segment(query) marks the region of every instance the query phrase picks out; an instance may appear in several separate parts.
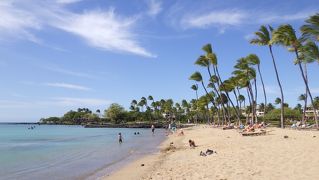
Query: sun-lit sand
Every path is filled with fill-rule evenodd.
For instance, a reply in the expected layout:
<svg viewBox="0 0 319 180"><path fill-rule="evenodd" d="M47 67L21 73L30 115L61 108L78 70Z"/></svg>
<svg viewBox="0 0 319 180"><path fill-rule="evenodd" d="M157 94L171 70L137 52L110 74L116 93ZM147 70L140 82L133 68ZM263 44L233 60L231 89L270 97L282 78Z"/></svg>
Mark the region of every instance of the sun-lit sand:
<svg viewBox="0 0 319 180"><path fill-rule="evenodd" d="M315 180L319 179L319 131L306 131L272 128L268 128L269 133L265 136L243 137L235 130L224 130L213 128L206 126L198 126L187 129L184 129L185 136L171 135L161 146L162 151L154 155L147 156L132 163L120 170L109 176L103 177L106 179L179 179L229 179L276 179L274 180L283 179L300 179ZM204 157L199 155L201 151L206 151L208 148L218 152ZM189 148L188 143L189 138L194 140L198 146L193 149ZM176 149L171 151L167 149L172 141ZM287 134L288 138L284 138Z"/></svg>

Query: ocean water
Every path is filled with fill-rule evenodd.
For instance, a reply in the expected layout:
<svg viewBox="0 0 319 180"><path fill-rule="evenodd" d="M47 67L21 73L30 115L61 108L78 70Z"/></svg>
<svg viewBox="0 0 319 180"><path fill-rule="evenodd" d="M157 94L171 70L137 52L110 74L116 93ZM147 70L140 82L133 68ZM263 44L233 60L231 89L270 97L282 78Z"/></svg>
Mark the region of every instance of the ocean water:
<svg viewBox="0 0 319 180"><path fill-rule="evenodd" d="M0 179L90 179L96 179L119 168L128 162L141 156L158 151L157 147L165 138L165 132L161 129L156 129L154 136L149 129L124 129L102 128L84 128L80 126L39 125L35 125L34 130L28 129L32 125L14 125L0 124ZM118 144L118 132L122 133L124 143ZM134 135L134 132L140 132L140 135Z"/></svg>

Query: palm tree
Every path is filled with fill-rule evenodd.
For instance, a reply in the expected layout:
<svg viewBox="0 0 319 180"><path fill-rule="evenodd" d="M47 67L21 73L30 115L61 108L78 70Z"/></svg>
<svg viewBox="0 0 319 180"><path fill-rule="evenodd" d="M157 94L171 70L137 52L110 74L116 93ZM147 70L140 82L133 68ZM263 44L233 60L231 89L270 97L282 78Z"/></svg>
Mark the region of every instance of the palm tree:
<svg viewBox="0 0 319 180"><path fill-rule="evenodd" d="M314 41L319 41L319 13L316 13L316 14L312 16L308 19L306 21L307 24L302 26L300 29L302 33L303 38L306 39L310 39Z"/></svg>
<svg viewBox="0 0 319 180"><path fill-rule="evenodd" d="M240 112L241 114L242 107L242 103L244 103L244 108L246 106L245 101L245 96L241 95L238 96L239 104Z"/></svg>
<svg viewBox="0 0 319 180"><path fill-rule="evenodd" d="M295 110L296 110L301 113L303 112L302 107L302 105L298 103L294 109Z"/></svg>
<svg viewBox="0 0 319 180"><path fill-rule="evenodd" d="M282 101L278 96L275 100L275 104L277 105L282 103Z"/></svg>
<svg viewBox="0 0 319 180"><path fill-rule="evenodd" d="M304 107L304 109L302 119L302 124L306 123L305 122L305 114L307 107L307 94L301 94L298 98L299 101L304 101L305 102Z"/></svg>
<svg viewBox="0 0 319 180"><path fill-rule="evenodd" d="M196 92L196 103L198 103L198 85L196 84L194 85L192 85L191 88L192 89ZM198 113L196 110L196 122L197 124L198 117Z"/></svg>
<svg viewBox="0 0 319 180"><path fill-rule="evenodd" d="M298 53L299 53L299 56L304 65L304 72L307 83L308 83L308 78L307 65L308 63L312 63L316 60L317 60L319 64L319 49L317 45L313 42L311 41L307 41L300 49ZM307 104L308 94L307 89L305 89L304 106L305 111L307 109ZM305 116L305 112L303 114L303 122L304 124ZM295 63L296 65L298 62L298 60L296 60Z"/></svg>
<svg viewBox="0 0 319 180"><path fill-rule="evenodd" d="M301 73L302 78L306 87L308 94L309 94L312 105L314 108L314 115L317 129L318 128L319 128L318 124L317 115L317 111L314 105L314 103L312 95L303 69L301 63L302 63L302 59L299 57L299 53L302 48L302 45L300 41L297 37L295 31L291 25L287 24L285 25L281 25L273 34L272 42L293 49L294 52L296 56L298 66Z"/></svg>
<svg viewBox="0 0 319 180"><path fill-rule="evenodd" d="M279 76L275 60L272 49L271 36L272 31L273 33L273 29L270 25L269 27L269 31L266 26L261 26L259 30L260 31L255 32L256 38L253 39L249 42L252 44L256 44L262 46L268 46L270 54L271 54L273 64L276 75L277 82L280 89L281 97L281 128L284 128L284 96L283 91L279 77Z"/></svg>
<svg viewBox="0 0 319 180"><path fill-rule="evenodd" d="M258 56L254 54L251 54L247 56L248 61L254 65L257 65L258 72L260 77L263 89L264 99L264 104L267 104L267 98L266 94L265 87L261 72L260 67L260 61ZM266 113L266 106L264 106L264 113ZM257 97L254 98L257 100Z"/></svg>
<svg viewBox="0 0 319 180"><path fill-rule="evenodd" d="M246 88L249 101L252 115L252 120L256 122L257 122L256 111L256 99L254 99L254 95L253 90L251 83L251 80L254 80L255 83L256 73L256 72L254 68L249 66L247 58L240 58L237 62L235 66L234 65L235 71L232 72L233 76L234 74L238 80L240 87L244 87ZM248 115L247 117L247 122L248 120ZM255 88L256 90L256 85Z"/></svg>
<svg viewBox="0 0 319 180"><path fill-rule="evenodd" d="M202 50L204 50L206 54L205 57L208 59L209 63L213 65L214 75L218 77L217 85L220 87L221 86L223 86L223 82L219 73L218 66L218 62L216 54L213 52L211 44L205 44L207 45L203 46ZM225 94L232 106L236 113L237 118L239 118L239 113L238 113L236 108L233 102L228 93L229 92L225 92ZM211 73L210 76L211 77L212 77ZM220 91L219 93L221 93Z"/></svg>
<svg viewBox="0 0 319 180"><path fill-rule="evenodd" d="M136 112L138 103L136 100L132 100L131 105L132 108L129 109L134 110L135 110Z"/></svg>
<svg viewBox="0 0 319 180"><path fill-rule="evenodd" d="M142 111L143 113L144 111L144 106L147 106L147 101L145 97L142 97L140 101L137 105L141 107Z"/></svg>
<svg viewBox="0 0 319 180"><path fill-rule="evenodd" d="M200 72L196 72L192 74L189 79L192 80L197 81L195 82L199 82L201 83L203 88L208 96L209 96L211 101L213 102L211 103L215 103L213 101L213 97L211 97L205 86L202 76Z"/></svg>

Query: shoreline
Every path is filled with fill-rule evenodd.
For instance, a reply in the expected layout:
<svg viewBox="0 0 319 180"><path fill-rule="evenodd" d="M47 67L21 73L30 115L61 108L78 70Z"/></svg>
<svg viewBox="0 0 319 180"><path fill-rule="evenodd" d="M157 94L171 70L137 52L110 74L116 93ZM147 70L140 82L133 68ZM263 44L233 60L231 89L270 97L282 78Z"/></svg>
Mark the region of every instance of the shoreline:
<svg viewBox="0 0 319 180"><path fill-rule="evenodd" d="M184 129L185 136L177 136L177 134L169 135L167 139L162 142L159 147L161 150L157 153L146 156L131 162L118 170L101 178L105 180L114 179L207 179L305 179L319 179L319 175L316 170L319 165L319 157L316 151L319 147L319 131L308 131L274 128L267 128L268 133L264 136L246 137L241 136L236 130L223 130L202 125ZM211 149L218 152L204 157L199 155L201 151L206 151L206 149ZM188 139L194 140L198 146L194 149L188 148ZM175 149L167 149L172 141ZM283 137L288 135L288 139Z"/></svg>

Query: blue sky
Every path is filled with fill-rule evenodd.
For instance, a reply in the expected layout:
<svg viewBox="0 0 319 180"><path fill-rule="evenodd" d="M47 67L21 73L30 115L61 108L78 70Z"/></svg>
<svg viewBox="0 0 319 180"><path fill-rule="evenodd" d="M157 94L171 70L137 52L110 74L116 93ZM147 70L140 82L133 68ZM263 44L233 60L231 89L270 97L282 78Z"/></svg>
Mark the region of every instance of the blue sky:
<svg viewBox="0 0 319 180"><path fill-rule="evenodd" d="M305 1L291 0L274 1L236 0L223 1L217 0L182 0L176 1L168 0L17 0L6 0L0 2L0 110L0 122L37 121L42 117L57 116L62 116L64 112L81 107L104 110L110 103L116 102L127 108L132 99L138 99L143 96L152 95L155 99L172 98L176 101L194 98L194 93L189 87L194 83L187 78L196 70L206 74L205 69L195 66L194 62L198 56L202 54L201 47L207 43L212 43L214 51L217 53L221 75L225 79L230 76L236 60L251 53L256 53L261 59L262 72L264 76L269 102L273 102L279 95L274 73L267 48L253 46L248 43L254 32L263 24L270 24L275 27L283 23L291 23L297 30L307 17L319 11L319 0L309 0ZM274 51L287 102L293 106L298 103L297 97L304 92L304 88L300 73L293 63L294 56L281 47L275 47ZM315 97L319 95L319 63L314 63L309 66L309 76L311 89Z"/></svg>

